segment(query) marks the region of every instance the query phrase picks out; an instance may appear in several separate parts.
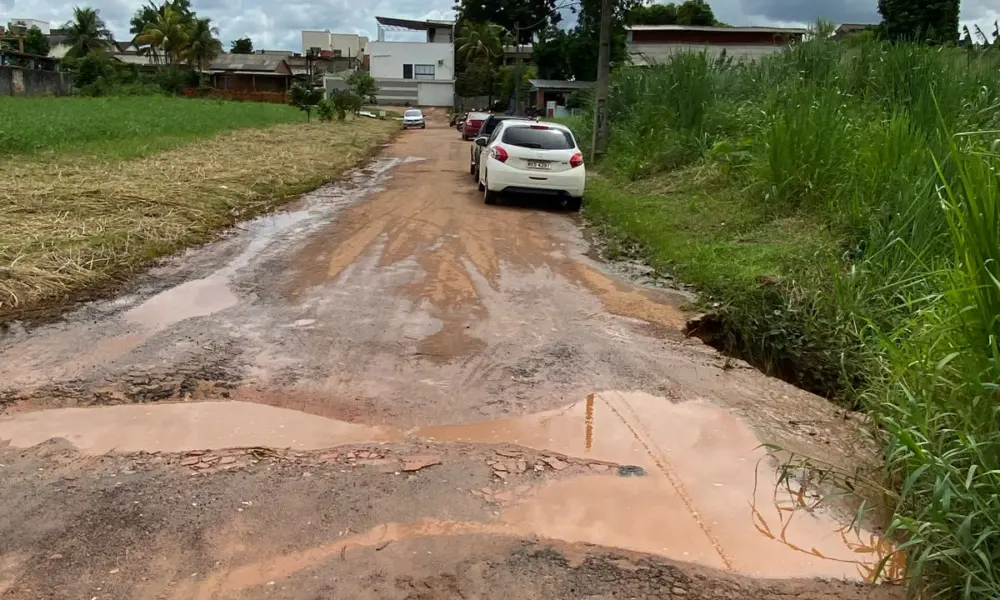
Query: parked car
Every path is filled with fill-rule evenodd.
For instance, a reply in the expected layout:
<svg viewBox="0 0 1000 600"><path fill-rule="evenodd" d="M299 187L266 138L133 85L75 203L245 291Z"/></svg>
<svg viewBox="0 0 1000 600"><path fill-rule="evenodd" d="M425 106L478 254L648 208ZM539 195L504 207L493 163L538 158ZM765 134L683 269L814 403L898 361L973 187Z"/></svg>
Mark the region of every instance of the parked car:
<svg viewBox="0 0 1000 600"><path fill-rule="evenodd" d="M478 134L484 121L490 116L489 113L481 112L470 112L465 120L462 131L462 139L467 140L475 138Z"/></svg>
<svg viewBox="0 0 1000 600"><path fill-rule="evenodd" d="M417 109L408 109L403 114L403 129L416 128L425 129L425 123L424 116L421 110Z"/></svg>
<svg viewBox="0 0 1000 600"><path fill-rule="evenodd" d="M513 119L501 121L489 138L479 137L475 143L484 149L480 164L479 189L483 191L485 204L497 204L499 193L527 193L552 195L564 199L568 209L578 211L582 207L586 178L583 156L571 131L564 126L552 123L539 123Z"/></svg>
<svg viewBox="0 0 1000 600"><path fill-rule="evenodd" d="M488 138L493 132L500 122L507 120L519 119L521 120L532 121L526 117L520 117L501 115L493 115L491 114L483 123L476 138L483 137ZM470 172L478 181L479 168L483 147L478 144L473 144L470 149Z"/></svg>

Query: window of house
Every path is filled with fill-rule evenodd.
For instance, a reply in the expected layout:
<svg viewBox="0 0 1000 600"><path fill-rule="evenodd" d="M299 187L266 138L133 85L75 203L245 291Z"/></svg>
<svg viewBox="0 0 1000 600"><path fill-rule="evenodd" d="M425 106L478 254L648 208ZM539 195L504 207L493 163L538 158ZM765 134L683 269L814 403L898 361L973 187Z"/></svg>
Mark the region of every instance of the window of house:
<svg viewBox="0 0 1000 600"><path fill-rule="evenodd" d="M428 79L433 80L435 77L435 65L414 65L414 75L416 79Z"/></svg>
<svg viewBox="0 0 1000 600"><path fill-rule="evenodd" d="M410 64L403 64L403 79L414 79L414 65Z"/></svg>

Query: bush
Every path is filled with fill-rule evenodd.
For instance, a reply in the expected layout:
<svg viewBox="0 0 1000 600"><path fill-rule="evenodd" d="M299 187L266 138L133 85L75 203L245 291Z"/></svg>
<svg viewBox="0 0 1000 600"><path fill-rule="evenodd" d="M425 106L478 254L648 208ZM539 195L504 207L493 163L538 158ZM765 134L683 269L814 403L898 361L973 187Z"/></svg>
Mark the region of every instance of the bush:
<svg viewBox="0 0 1000 600"><path fill-rule="evenodd" d="M885 449L886 473L896 493L891 533L899 534L914 577L944 595L980 599L1000 597L1000 340L1000 90L1000 54L855 39L845 45L821 37L750 64L686 53L647 69L621 68L614 73L609 102L611 137L603 170L612 182L595 186L590 211L617 232L650 246L658 260L698 287L717 304L711 309L721 321L717 335L733 352L808 388L870 411ZM625 191L667 188L664 194ZM588 118L577 136L586 143ZM669 170L670 177L649 179Z"/></svg>

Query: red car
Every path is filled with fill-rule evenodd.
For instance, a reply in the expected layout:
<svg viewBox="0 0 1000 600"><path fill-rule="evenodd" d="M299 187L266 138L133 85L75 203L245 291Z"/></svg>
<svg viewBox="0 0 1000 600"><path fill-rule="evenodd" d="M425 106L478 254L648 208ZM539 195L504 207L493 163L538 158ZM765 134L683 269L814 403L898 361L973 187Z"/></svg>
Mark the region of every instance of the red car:
<svg viewBox="0 0 1000 600"><path fill-rule="evenodd" d="M478 134L484 121L489 117L489 113L479 112L469 112L462 129L462 139L467 140L475 138Z"/></svg>

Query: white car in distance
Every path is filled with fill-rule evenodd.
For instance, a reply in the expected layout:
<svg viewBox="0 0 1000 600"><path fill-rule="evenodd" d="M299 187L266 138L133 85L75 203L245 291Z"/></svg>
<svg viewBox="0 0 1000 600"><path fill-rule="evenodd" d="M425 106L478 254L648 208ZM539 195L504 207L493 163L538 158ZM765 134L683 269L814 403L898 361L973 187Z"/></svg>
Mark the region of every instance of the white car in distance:
<svg viewBox="0 0 1000 600"><path fill-rule="evenodd" d="M421 110L417 109L408 109L403 114L403 125L404 129L417 128L425 129L425 125L424 116Z"/></svg>
<svg viewBox="0 0 1000 600"><path fill-rule="evenodd" d="M479 189L483 191L485 204L496 204L500 193L519 193L551 195L564 198L568 209L578 211L582 207L586 177L583 156L572 133L567 127L553 123L538 123L509 120L500 123L489 138L477 138L475 143L484 147L480 165Z"/></svg>

